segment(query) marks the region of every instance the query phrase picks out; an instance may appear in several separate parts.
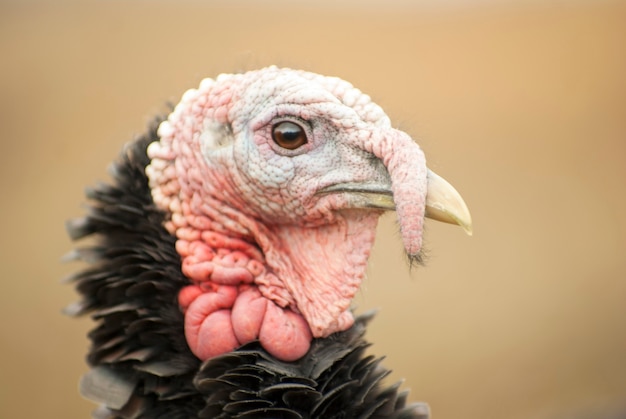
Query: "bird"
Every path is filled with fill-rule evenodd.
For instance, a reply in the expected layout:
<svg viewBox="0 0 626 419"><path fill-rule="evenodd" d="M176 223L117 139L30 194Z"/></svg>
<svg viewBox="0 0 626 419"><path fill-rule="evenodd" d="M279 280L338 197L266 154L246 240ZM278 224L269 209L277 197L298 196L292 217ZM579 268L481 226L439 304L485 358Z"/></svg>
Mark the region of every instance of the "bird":
<svg viewBox="0 0 626 419"><path fill-rule="evenodd" d="M429 418L429 406L422 402L408 403L408 392L382 382L390 372L380 358L367 354L366 327L375 313L355 314L350 304L365 274L379 216L387 211L395 211L404 248L411 264L422 259L424 217L455 224L471 233L471 216L462 197L450 184L427 167L423 151L408 134L392 127L390 118L371 98L346 81L302 70L272 67L203 79L197 88L188 90L169 114L156 118L145 133L126 145L110 169L111 180L86 189L89 205L84 216L66 222L71 240L92 239L71 252L67 259L84 260L89 266L69 277L81 299L64 310L71 316L90 315L96 325L88 334L91 344L86 358L90 369L80 380L80 394L98 404L93 418L284 418Z"/></svg>

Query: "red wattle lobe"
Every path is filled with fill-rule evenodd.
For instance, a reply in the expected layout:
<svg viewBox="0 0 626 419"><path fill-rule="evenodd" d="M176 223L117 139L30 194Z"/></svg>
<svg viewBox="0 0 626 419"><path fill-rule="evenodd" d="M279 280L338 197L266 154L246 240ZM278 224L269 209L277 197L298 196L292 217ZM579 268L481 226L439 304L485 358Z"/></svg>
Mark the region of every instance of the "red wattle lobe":
<svg viewBox="0 0 626 419"><path fill-rule="evenodd" d="M270 301L267 305L267 309L260 332L259 338L262 346L271 354L277 358L286 361L294 361L302 357L308 352L312 338L310 330L306 321L302 316L288 309L284 309L279 307Z"/></svg>

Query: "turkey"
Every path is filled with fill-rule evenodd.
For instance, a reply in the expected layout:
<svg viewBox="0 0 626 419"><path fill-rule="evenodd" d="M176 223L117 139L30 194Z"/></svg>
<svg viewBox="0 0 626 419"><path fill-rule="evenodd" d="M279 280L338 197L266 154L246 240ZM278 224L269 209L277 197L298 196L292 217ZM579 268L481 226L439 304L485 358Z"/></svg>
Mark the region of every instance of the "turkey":
<svg viewBox="0 0 626 419"><path fill-rule="evenodd" d="M128 145L111 169L113 181L87 190L90 206L85 217L68 222L69 235L74 240L93 236L97 239L71 253L72 258L89 262L89 267L71 277L82 300L66 308L69 315L89 314L96 322L87 359L91 369L81 380L81 394L101 405L92 416L102 418L428 418L427 404L407 404L407 392L380 383L389 372L378 359L366 353L365 328L373 313L354 316L350 304L364 276L379 215L395 209L404 247L411 262L420 261L424 216L459 225L471 233L471 219L465 203L451 185L427 168L422 150L407 134L394 128L381 108L348 82L303 71L270 67L241 74L226 74L203 80L198 88L187 91L169 115L154 122L146 134Z"/></svg>

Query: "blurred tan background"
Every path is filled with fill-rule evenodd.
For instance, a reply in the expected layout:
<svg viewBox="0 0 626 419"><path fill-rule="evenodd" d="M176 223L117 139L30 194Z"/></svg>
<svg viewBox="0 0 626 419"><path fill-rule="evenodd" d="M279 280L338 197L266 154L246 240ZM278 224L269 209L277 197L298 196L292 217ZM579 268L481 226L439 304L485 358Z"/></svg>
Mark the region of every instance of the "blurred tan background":
<svg viewBox="0 0 626 419"><path fill-rule="evenodd" d="M107 1L46 1L0 2L1 237L0 242L0 418L86 418L94 406L77 395L77 380L83 372L90 320L62 317L61 308L77 299L71 286L59 284L61 278L79 268L77 264L62 265L59 258L73 247L63 232L65 219L82 215L83 187L107 178L106 168L126 141L141 133L149 120L204 77L276 64L343 77L373 97L401 128L411 133L426 151L430 166L459 188L473 213L475 237L466 237L460 229L428 222L429 263L408 273L393 215L383 217L366 284L356 303L360 310L382 308L368 333L374 355L387 355L386 365L395 370L390 380L405 378L413 400L429 401L436 419L521 418L610 418L616 412L626 412L626 1L421 1L317 2Z"/></svg>

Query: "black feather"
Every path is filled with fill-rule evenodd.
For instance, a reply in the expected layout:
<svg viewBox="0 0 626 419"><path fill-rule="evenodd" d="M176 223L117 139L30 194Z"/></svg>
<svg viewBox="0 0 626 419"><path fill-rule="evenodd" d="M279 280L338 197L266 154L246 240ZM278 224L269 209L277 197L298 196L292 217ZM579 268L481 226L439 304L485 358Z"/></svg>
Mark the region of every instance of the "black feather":
<svg viewBox="0 0 626 419"><path fill-rule="evenodd" d="M406 392L398 392L399 384L384 389L379 382L390 372L380 365L380 360L364 354L368 346L363 338L365 327L372 314L359 317L352 328L324 339L315 339L309 352L297 362L283 362L272 357L256 342L202 363L190 352L184 336L183 317L176 302L179 290L189 282L180 271L181 260L175 249L175 238L163 228L164 215L153 203L145 172L149 159L146 154L146 147L158 138L156 133L159 121L154 121L148 133L126 147L119 160L112 168L113 184L101 184L86 191L91 205L86 217L68 222L67 229L71 238L76 240L96 234L98 244L74 251L70 256L93 264L90 268L71 277L82 299L65 310L70 315L90 314L98 326L89 333L92 344L87 359L92 369L81 381L81 390L85 396L104 405L94 412L94 418L294 418L428 418L428 407L422 403L406 406Z"/></svg>

